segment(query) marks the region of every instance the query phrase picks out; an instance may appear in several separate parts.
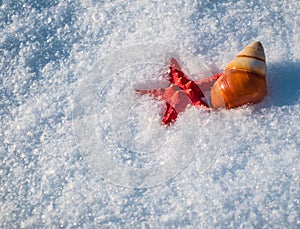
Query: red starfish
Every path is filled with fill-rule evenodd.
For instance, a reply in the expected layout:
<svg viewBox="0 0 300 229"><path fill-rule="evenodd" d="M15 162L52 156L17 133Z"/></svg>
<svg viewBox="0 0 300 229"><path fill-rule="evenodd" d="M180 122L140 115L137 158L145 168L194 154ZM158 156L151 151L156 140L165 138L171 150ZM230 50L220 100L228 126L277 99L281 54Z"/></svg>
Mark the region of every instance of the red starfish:
<svg viewBox="0 0 300 229"><path fill-rule="evenodd" d="M166 101L166 111L162 120L163 124L169 125L175 121L179 113L184 111L186 107L190 104L196 106L200 106L205 108L209 108L204 95L200 87L203 89L208 90L212 87L213 83L222 75L218 74L203 80L197 81L196 82L188 78L183 72L178 62L173 58L171 58L170 63L169 73L169 77L170 85L166 88L159 88L148 90L137 90L135 91L141 94L149 94L155 97Z"/></svg>

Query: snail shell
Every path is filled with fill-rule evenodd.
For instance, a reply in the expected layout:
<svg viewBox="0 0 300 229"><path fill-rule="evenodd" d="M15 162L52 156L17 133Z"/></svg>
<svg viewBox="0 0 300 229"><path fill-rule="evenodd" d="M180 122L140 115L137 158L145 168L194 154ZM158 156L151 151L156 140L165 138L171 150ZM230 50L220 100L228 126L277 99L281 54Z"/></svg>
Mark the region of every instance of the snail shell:
<svg viewBox="0 0 300 229"><path fill-rule="evenodd" d="M232 108L246 104L252 103L256 103L262 100L265 96L267 92L267 88L266 75L267 69L265 61L265 56L264 49L262 45L259 41L256 41L247 46L226 66L225 71L222 75L214 84L210 93L212 106L215 108L224 107L228 108Z"/></svg>

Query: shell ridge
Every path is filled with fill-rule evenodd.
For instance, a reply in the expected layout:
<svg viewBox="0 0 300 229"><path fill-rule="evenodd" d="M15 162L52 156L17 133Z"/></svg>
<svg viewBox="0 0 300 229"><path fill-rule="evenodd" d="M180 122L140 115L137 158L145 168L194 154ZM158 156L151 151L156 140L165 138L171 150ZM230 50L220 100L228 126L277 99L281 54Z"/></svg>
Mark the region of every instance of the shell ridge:
<svg viewBox="0 0 300 229"><path fill-rule="evenodd" d="M265 62L265 60L257 56L247 55L237 55L237 57L242 57L251 58L262 61L263 62Z"/></svg>

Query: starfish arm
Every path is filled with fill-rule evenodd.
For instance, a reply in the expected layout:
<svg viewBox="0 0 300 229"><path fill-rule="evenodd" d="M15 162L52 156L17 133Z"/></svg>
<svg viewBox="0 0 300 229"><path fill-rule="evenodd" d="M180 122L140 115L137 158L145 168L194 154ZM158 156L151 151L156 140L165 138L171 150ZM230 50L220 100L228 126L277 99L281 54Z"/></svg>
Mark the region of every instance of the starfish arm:
<svg viewBox="0 0 300 229"><path fill-rule="evenodd" d="M186 84L186 89L184 90L185 92L189 97L192 102L193 105L207 107L207 108L209 107L206 99L203 92L199 86L193 81L190 81L190 82Z"/></svg>
<svg viewBox="0 0 300 229"><path fill-rule="evenodd" d="M166 110L163 118L162 121L163 124L169 125L174 122L175 122L176 119L178 115L178 112L176 111L174 107L173 107L168 103L166 103Z"/></svg>
<svg viewBox="0 0 300 229"><path fill-rule="evenodd" d="M155 89L145 90L139 89L135 89L135 92L141 95L149 94L150 95L156 98L162 97L164 94L166 90L165 88L157 88Z"/></svg>
<svg viewBox="0 0 300 229"><path fill-rule="evenodd" d="M182 89L184 89L186 83L187 83L192 80L190 79L189 79L187 75L183 72L179 64L175 58L171 58L170 60L169 77L169 81L177 86L178 86Z"/></svg>
<svg viewBox="0 0 300 229"><path fill-rule="evenodd" d="M180 71L182 71L181 67L180 66L180 65L176 59L172 57L170 60L170 64L171 66L169 67L174 67L176 69Z"/></svg>
<svg viewBox="0 0 300 229"><path fill-rule="evenodd" d="M207 108L209 108L209 106L205 97L202 92L201 90L202 97L198 92L197 94L191 89L186 89L185 92L189 97L192 102L193 105L197 106L201 106Z"/></svg>
<svg viewBox="0 0 300 229"><path fill-rule="evenodd" d="M207 91L211 89L213 85L216 81L223 73L218 73L220 74L217 74L213 76L203 79L196 81L195 82L198 87L205 91Z"/></svg>

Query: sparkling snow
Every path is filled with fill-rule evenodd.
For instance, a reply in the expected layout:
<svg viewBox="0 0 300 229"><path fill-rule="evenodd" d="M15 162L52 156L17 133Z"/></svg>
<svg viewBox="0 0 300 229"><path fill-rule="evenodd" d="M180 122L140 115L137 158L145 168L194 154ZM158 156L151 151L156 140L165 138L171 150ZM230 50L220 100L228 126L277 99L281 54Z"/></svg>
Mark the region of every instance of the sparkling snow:
<svg viewBox="0 0 300 229"><path fill-rule="evenodd" d="M109 1L94 0L74 1L0 1L0 190L0 228L300 228L300 82L300 6L298 0L284 1L192 1L133 1L129 0ZM133 88L149 81L162 80L169 56L174 56L180 60L184 69L191 77L198 79L221 72L225 65L245 46L255 40L261 41L265 49L268 68L268 94L264 101L256 105L230 110L207 112L191 107L181 114L176 124L168 128L160 126L163 103L147 97L134 94Z"/></svg>

